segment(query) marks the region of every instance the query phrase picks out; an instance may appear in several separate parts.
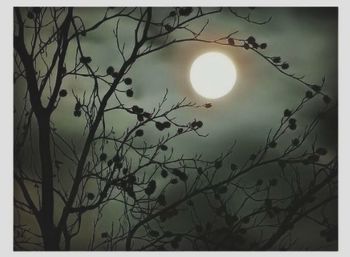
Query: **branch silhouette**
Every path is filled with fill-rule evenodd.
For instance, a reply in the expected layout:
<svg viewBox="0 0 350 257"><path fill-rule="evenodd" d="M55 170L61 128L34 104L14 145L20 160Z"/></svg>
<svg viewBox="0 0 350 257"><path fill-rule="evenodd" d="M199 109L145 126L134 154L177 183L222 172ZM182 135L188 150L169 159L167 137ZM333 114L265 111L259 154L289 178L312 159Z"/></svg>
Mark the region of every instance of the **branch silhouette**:
<svg viewBox="0 0 350 257"><path fill-rule="evenodd" d="M26 84L22 103L15 106L14 170L15 186L15 199L14 250L76 250L73 239L83 235L87 219L91 230L85 250L165 250L173 249L208 250L289 250L295 242L291 232L299 221L310 221L322 228L321 234L329 243L337 239L337 225L328 220L326 208L337 200L337 156L330 157L325 148L318 146L316 139L311 146L309 142L320 122L332 108L330 97L323 92L325 78L318 84L307 82L303 77L287 72L289 64L280 57L263 54L267 43L260 43L252 36L246 39L236 37L238 30L214 39L203 37L211 16L224 13L253 24L264 25L272 19L254 20L252 8L246 15L233 8L209 8L175 7L158 21L154 15L155 8L105 8L103 17L88 26L76 8L50 7L14 8L14 82L16 87ZM188 42L222 45L252 51L284 75L305 86L306 94L294 108L285 110L277 127L270 130L265 142L241 164L229 163L237 143L211 161L198 154L191 156L178 155L170 144L179 137L188 136L207 137L201 130L205 122L194 118L185 122L178 120L176 115L189 109L206 109L209 113L212 103L196 104L185 98L168 107L168 92L151 110L124 100L121 96L134 97L133 80L128 73L140 58L175 44ZM103 71L96 67L85 44L89 35L108 23L116 24L113 34L122 64L118 69L112 66ZM61 101L70 96L75 102L73 114L81 123L81 140L63 134L54 118L60 111ZM305 106L321 99L325 105L303 130L298 127L297 118ZM120 132L108 117L111 113L124 114L135 118L136 122ZM123 19L134 23L133 40L126 45L119 38ZM79 78L88 81L84 93L74 87L70 93L64 87L66 80ZM277 178L262 174L260 179L251 181L250 176L272 165L279 168L281 175ZM118 206L119 212L108 221L112 224L108 230L102 225L110 207ZM154 142L143 139L146 128L157 132L158 137ZM273 190L281 184L288 192L277 197ZM190 224L184 223L180 232L172 227L182 220L191 220ZM200 208L206 202L208 214L204 218ZM197 20L204 23L198 30L192 26ZM294 130L302 131L299 137L291 138ZM278 155L273 151L276 147L281 151ZM236 201L234 209L231 205L233 199ZM183 32L175 37L174 32ZM300 175L301 170L309 175Z"/></svg>

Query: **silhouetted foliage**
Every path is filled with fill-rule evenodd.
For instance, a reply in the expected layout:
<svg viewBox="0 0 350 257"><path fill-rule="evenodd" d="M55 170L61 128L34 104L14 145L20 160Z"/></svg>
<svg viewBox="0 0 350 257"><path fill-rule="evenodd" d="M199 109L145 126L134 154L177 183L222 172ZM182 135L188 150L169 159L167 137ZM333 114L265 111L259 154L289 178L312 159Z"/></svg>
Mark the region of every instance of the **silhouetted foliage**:
<svg viewBox="0 0 350 257"><path fill-rule="evenodd" d="M235 18L258 25L267 24L272 18L260 21L254 19L252 6L243 14L235 8L172 7L159 22L155 19L152 7L105 8L105 14L99 20L88 24L73 7L14 8L14 34L15 86L25 84L24 106L16 106L15 128L14 149L15 206L14 245L15 250L75 250L75 239L84 234L83 250L286 250L292 248L295 240L292 232L300 222L314 222L320 229L316 231L327 242L337 241L337 225L327 217L327 207L337 199L337 158L315 141L311 144L308 140L313 134L320 120L330 109L331 98L323 92L324 77L320 85L312 84L294 74L286 73L290 65L280 57L264 55L267 44L252 36L245 39L236 38L236 32L213 39L203 37L207 23L199 30L191 27L194 21L225 12ZM186 42L216 44L251 51L287 77L304 86L307 91L298 104L281 111L280 123L269 132L264 143L246 157L243 163L230 163L228 158L233 155L235 145L212 160L205 159L200 155L186 156L174 154L172 141L183 135L205 137L201 132L206 122L195 119L179 122L175 114L189 108L211 112L212 103L198 105L185 99L166 108L168 91L153 109L135 105L132 98L140 81L127 75L133 64L143 57L172 45ZM86 51L85 38L108 22L115 24L116 50L123 62L118 68L106 63L100 70ZM296 121L304 107L316 99L324 101L322 111L304 128ZM72 116L73 112L80 135L65 136L53 117L57 114ZM117 36L122 18L135 25L134 38L128 45L132 51L127 51ZM119 122L107 117L111 114L127 113L136 122L123 131L119 129ZM74 88L68 92L64 85L68 79L83 78L90 82L83 93ZM62 113L60 107L67 98L74 99L68 114ZM149 130L155 131L158 137L155 143L145 138ZM262 171L262 166L278 170L278 178ZM73 51L76 55L72 62L66 56ZM175 31L182 31L175 40L172 36ZM277 188L283 188L283 195L276 194ZM29 148L33 153L30 158L26 157ZM106 221L106 216L112 209L113 214ZM306 175L301 182L301 169ZM251 174L259 174L258 179ZM180 222L187 219L191 222Z"/></svg>

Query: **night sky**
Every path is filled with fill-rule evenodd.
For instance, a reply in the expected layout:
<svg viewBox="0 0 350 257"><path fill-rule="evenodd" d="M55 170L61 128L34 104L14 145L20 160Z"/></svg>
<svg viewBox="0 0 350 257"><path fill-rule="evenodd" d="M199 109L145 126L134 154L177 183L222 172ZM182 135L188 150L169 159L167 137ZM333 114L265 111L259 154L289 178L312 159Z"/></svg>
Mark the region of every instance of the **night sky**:
<svg viewBox="0 0 350 257"><path fill-rule="evenodd" d="M133 103L148 108L153 108L155 103L160 101L168 88L168 103L173 104L185 97L189 100L200 104L208 102L213 103L213 108L208 111L197 110L178 114L187 117L196 117L206 123L202 131L210 135L206 138L179 138L176 148L180 153L194 153L206 146L211 145L202 154L214 155L230 146L231 142L237 138L240 149L252 146L264 138L271 127L278 122L282 111L293 104L304 95L306 87L284 76L254 53L240 49L203 44L194 42L175 45L142 58L134 65L129 74L133 79L134 92ZM257 8L255 18L263 20L271 16L272 20L264 25L249 24L227 13L212 16L205 36L212 38L229 32L239 30L238 37L245 38L253 34L260 42L266 42L268 46L264 54L280 56L289 62L290 68L289 72L305 76L305 80L319 84L323 76L327 79L325 90L333 99L337 99L337 8ZM237 81L232 91L227 95L219 99L209 101L197 95L192 88L189 79L190 67L195 58L208 51L216 51L224 53L235 63L238 75ZM113 35L114 24L107 24L99 31L91 33L84 44L97 67L104 71L109 65L118 66L121 61L115 48L115 39ZM68 98L60 105L61 111L57 112L57 120L67 133L74 133L74 117L67 117L66 112L71 112L74 102ZM78 12L88 17L85 21L94 21L101 14L99 8L79 8ZM68 91L72 89L79 93L86 88L86 84L72 78L63 85ZM126 22L120 35L120 41L128 42L133 35L131 31L133 25ZM330 139L332 144L336 135L336 121L334 127L320 132L328 134L321 140ZM114 117L121 126L133 123L133 119L128 121L128 117ZM159 8L155 13L161 16L168 12L167 8ZM307 120L310 116L311 110L301 118ZM158 135L145 134L151 138ZM203 21L198 22L197 26L203 25ZM176 38L176 31L172 37Z"/></svg>
<svg viewBox="0 0 350 257"><path fill-rule="evenodd" d="M133 80L134 97L130 98L123 95L119 98L127 105L137 105L147 110L152 110L168 90L168 106L174 104L185 97L190 101L200 104L211 103L212 109L188 109L177 112L176 119L182 121L195 119L203 121L202 133L209 136L203 137L188 135L177 138L169 147L174 147L174 156L200 154L209 160L217 158L221 153L226 151L236 142L233 152L224 164L223 172L233 162L240 166L252 152L257 150L265 141L269 130L278 127L284 109L294 107L305 94L307 88L299 82L284 75L254 52L240 48L194 42L177 44L142 58L134 64L128 74ZM272 17L271 21L263 25L249 23L226 12L208 17L209 25L203 33L202 38L213 39L237 30L235 37L244 39L252 35L261 43L268 43L264 53L269 56L279 56L291 65L287 72L298 75L305 75L305 80L311 83L320 84L323 76L326 80L323 91L331 97L335 106L337 105L338 83L338 61L337 57L338 19L337 8L256 8L253 12L252 18L258 21L262 21ZM212 51L224 53L234 62L237 70L237 81L232 91L224 97L214 100L203 99L192 89L189 78L189 73L192 62L200 55ZM64 80L63 87L70 94L61 101L53 117L54 124L61 134L75 141L78 151L82 140L87 134L83 134L84 121L73 116L74 106L76 102L71 92L81 95L93 85L92 80L71 77ZM120 66L122 61L116 50L116 42L113 32L116 23L106 23L100 30L88 34L82 41L84 49L93 60L92 67L103 71L110 65L116 67ZM337 108L334 108L316 130L318 143L327 148L330 155L337 155ZM309 249L313 250L322 249L324 242L315 228L308 223L300 223L293 233L298 240L291 250ZM135 117L126 113L113 113L106 116L107 126L114 126L118 133L135 124ZM90 217L94 217L94 212L90 212L83 221L82 233L74 240L73 249L84 249L92 227ZM315 100L298 115L298 123L302 127L309 122L323 105L322 101ZM121 19L119 40L126 43L126 51L133 36L134 23ZM78 8L74 11L85 19L86 25L95 21L104 12L99 8ZM107 230L119 209L118 205L106 208L101 227ZM255 181L263 173L268 177L278 171L276 167L267 166L258 172L244 179ZM161 134L153 128L145 128L144 141L156 142ZM15 106L21 106L24 89L20 81L15 87ZM169 13L170 8L155 8L153 19L157 20ZM75 59L75 46L68 51L67 65ZM200 28L206 22L206 18L193 23L193 28ZM171 38L182 37L181 32L173 32ZM246 13L248 8L235 8L240 13ZM184 219L180 226L185 226L192 221ZM337 212L330 213L330 218L336 220ZM284 188L277 188L276 194L283 193ZM308 139L310 145L316 137L312 136ZM326 249L336 249L338 245L334 244ZM175 188L170 194L178 194ZM200 208L206 209L204 201ZM272 150L277 154L279 149ZM184 245L182 250L188 249Z"/></svg>

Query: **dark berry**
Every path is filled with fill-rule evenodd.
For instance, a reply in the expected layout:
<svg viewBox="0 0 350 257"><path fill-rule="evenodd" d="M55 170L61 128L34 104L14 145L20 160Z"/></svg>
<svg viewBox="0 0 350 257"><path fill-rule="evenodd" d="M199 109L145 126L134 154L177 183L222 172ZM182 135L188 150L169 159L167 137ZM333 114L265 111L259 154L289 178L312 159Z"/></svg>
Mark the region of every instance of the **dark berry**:
<svg viewBox="0 0 350 257"><path fill-rule="evenodd" d="M141 129L140 129L135 132L135 136L140 137L144 135L144 131Z"/></svg>
<svg viewBox="0 0 350 257"><path fill-rule="evenodd" d="M281 65L281 67L284 71L285 70L289 68L289 64L285 62Z"/></svg>
<svg viewBox="0 0 350 257"><path fill-rule="evenodd" d="M262 49L266 49L267 48L267 44L266 43L262 43L261 45L260 43L260 48Z"/></svg>
<svg viewBox="0 0 350 257"><path fill-rule="evenodd" d="M93 200L95 197L93 193L89 193L88 192L87 197L89 200Z"/></svg>
<svg viewBox="0 0 350 257"><path fill-rule="evenodd" d="M165 151L169 148L167 146L163 144L163 145L160 146L160 149L163 151Z"/></svg>
<svg viewBox="0 0 350 257"><path fill-rule="evenodd" d="M291 116L292 113L289 109L285 109L284 112L284 116L287 117Z"/></svg>
<svg viewBox="0 0 350 257"><path fill-rule="evenodd" d="M313 92L308 90L305 94L305 97L309 99L313 97Z"/></svg>
<svg viewBox="0 0 350 257"><path fill-rule="evenodd" d="M275 63L280 63L281 61L281 57L272 57L271 60Z"/></svg>
<svg viewBox="0 0 350 257"><path fill-rule="evenodd" d="M125 77L124 82L126 85L131 85L132 83L132 79L130 78L126 78Z"/></svg>
<svg viewBox="0 0 350 257"><path fill-rule="evenodd" d="M298 138L294 138L292 141L292 145L294 146L298 146L300 142Z"/></svg>
<svg viewBox="0 0 350 257"><path fill-rule="evenodd" d="M249 36L251 37L248 37L247 41L249 44L253 44L257 42L256 41L254 37L253 36Z"/></svg>
<svg viewBox="0 0 350 257"><path fill-rule="evenodd" d="M133 97L134 92L132 91L134 90L129 89L126 91L126 95L129 97Z"/></svg>
<svg viewBox="0 0 350 257"><path fill-rule="evenodd" d="M60 90L59 94L62 98L63 97L67 96L67 91L65 89L61 89L63 90Z"/></svg>
<svg viewBox="0 0 350 257"><path fill-rule="evenodd" d="M114 68L111 66L109 66L106 71L106 72L108 75L112 75L114 72Z"/></svg>
<svg viewBox="0 0 350 257"><path fill-rule="evenodd" d="M100 157L100 161L105 161L107 158L107 154L105 153L101 153Z"/></svg>

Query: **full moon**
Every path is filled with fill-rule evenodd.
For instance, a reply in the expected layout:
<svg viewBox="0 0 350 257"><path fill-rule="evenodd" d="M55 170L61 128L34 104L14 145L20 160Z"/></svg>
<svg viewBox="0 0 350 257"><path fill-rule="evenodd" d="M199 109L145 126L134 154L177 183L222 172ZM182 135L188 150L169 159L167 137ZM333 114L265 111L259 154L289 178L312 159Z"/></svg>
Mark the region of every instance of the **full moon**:
<svg viewBox="0 0 350 257"><path fill-rule="evenodd" d="M202 96L209 99L216 99L221 97L229 93L233 87L236 81L237 75L236 70L234 64L229 57L221 53L217 52L210 52L202 55L197 58L193 63L191 67L190 74L190 79L192 86L197 93Z"/></svg>

